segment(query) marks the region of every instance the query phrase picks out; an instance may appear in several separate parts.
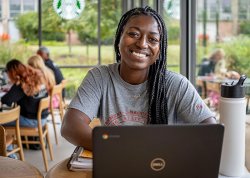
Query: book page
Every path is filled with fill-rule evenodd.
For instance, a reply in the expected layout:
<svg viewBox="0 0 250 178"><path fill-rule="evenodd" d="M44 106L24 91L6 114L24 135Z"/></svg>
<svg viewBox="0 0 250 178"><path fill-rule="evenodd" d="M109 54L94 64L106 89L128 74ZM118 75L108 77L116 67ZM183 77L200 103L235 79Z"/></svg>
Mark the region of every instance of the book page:
<svg viewBox="0 0 250 178"><path fill-rule="evenodd" d="M87 150L83 149L85 150L79 155L79 157L86 158L93 158L93 155L91 151Z"/></svg>

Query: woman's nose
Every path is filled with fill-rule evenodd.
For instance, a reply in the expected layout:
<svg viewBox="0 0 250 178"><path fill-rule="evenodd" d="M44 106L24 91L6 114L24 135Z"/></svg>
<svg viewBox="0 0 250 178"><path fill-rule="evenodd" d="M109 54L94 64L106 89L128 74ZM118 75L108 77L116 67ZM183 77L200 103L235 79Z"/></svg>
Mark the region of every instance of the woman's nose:
<svg viewBox="0 0 250 178"><path fill-rule="evenodd" d="M148 47L148 43L147 40L145 36L142 36L142 37L138 39L136 44L138 44L136 45L143 49Z"/></svg>

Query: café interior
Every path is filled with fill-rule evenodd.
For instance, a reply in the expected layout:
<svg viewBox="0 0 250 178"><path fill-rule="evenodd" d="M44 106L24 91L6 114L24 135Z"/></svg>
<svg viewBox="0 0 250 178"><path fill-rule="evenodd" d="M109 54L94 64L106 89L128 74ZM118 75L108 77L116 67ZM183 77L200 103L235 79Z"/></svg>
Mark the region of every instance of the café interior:
<svg viewBox="0 0 250 178"><path fill-rule="evenodd" d="M246 0L122 0L83 0L75 1L55 0L27 0L0 0L0 146L0 177L4 178L11 177L56 177L60 178L67 177L92 177L92 169L80 170L69 170L69 162L77 147L61 136L61 128L64 116L82 81L90 69L102 65L106 65L117 62L113 45L115 38L115 32L121 17L124 13L133 8L149 6L161 15L167 27L168 36L166 69L185 76L197 91L204 102L214 114L217 123L225 124L224 141L228 140L237 144L228 149L232 153L241 152L242 162L241 173L235 175L232 173L224 174L219 169L218 178L233 177L250 178L250 83L250 65L250 31L250 2ZM6 64L13 59L20 61L24 64L30 65L31 57L40 55L43 59L42 52L47 52L62 76L59 83L55 80L46 98L40 100L38 110L35 114L37 118L37 124L34 128L20 126L19 122L21 106L14 102L9 105L4 103L4 97L11 89L13 84L9 75L9 70ZM243 93L241 100L243 104L238 106L243 110L241 114L234 107L227 112L238 112L231 114L236 121L223 121L223 98L222 85L234 85L242 78L241 88ZM101 124L98 118L89 123L91 128ZM42 124L43 112L46 108L49 114L46 118L46 123ZM77 9L77 13L66 12L66 6ZM240 127L238 121L241 116L243 118ZM236 129L230 133L229 129ZM11 121L14 125L8 126ZM13 149L8 149L11 144ZM227 131L227 123L230 127Z"/></svg>

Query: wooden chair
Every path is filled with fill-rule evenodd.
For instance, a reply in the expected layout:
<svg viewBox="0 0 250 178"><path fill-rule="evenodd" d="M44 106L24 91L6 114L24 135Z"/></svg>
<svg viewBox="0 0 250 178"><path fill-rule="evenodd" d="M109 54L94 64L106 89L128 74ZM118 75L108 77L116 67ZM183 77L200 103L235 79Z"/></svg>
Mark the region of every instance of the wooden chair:
<svg viewBox="0 0 250 178"><path fill-rule="evenodd" d="M19 153L20 157L21 160L24 161L24 157L21 139L20 132L19 122L20 112L20 106L19 106L7 111L0 112L0 125L0 140L0 156L8 156L14 153ZM3 126L1 126L3 124L4 124L15 121L16 122L16 126L14 127L13 132L11 135L8 134ZM17 146L13 150L8 152L6 149L7 147L8 146L12 144L14 144ZM14 137L11 136L13 135Z"/></svg>
<svg viewBox="0 0 250 178"><path fill-rule="evenodd" d="M6 153L6 135L4 127L0 125L0 156L4 156Z"/></svg>
<svg viewBox="0 0 250 178"><path fill-rule="evenodd" d="M66 110L68 106L68 105L65 100L65 96L64 98L62 98L63 103L62 101L63 107L63 109ZM64 78L61 82L62 85L62 89L65 89L67 84L67 80L65 79Z"/></svg>
<svg viewBox="0 0 250 178"><path fill-rule="evenodd" d="M64 103L63 105L62 93L63 85L61 84L57 84L59 85L55 85L52 89L50 93L50 102L49 106L51 115L52 117L52 121L54 132L56 144L58 144L58 140L56 128L55 116L55 112L56 110L58 111L61 118L61 122L62 121L64 113L63 108ZM53 97L57 97L59 101L59 105L58 108L54 108L53 105Z"/></svg>
<svg viewBox="0 0 250 178"><path fill-rule="evenodd" d="M207 97L206 99L208 100L209 105L208 105L210 109L216 112L216 115L219 114L219 104L220 90L220 86L221 84L217 82L206 81L206 85Z"/></svg>
<svg viewBox="0 0 250 178"><path fill-rule="evenodd" d="M220 83L213 82L207 81L206 84L206 88L207 92L212 91L219 93L220 93Z"/></svg>
<svg viewBox="0 0 250 178"><path fill-rule="evenodd" d="M66 87L67 81L68 80L64 79L61 81L62 87L64 89Z"/></svg>
<svg viewBox="0 0 250 178"><path fill-rule="evenodd" d="M48 97L41 99L39 105L37 116L38 122L38 126L34 128L28 127L20 127L20 130L21 136L27 137L30 136L34 136L39 137L39 141L30 141L26 139L23 141L21 142L28 144L40 144L42 152L44 164L45 166L45 170L48 171L48 164L46 152L45 143L44 138L47 141L50 155L51 160L55 159L54 158L52 150L52 146L50 141L49 134L48 124L46 122L45 126L42 126L41 121L41 117L42 111L48 108L49 106L49 101L50 101L49 97ZM11 132L12 130L13 129L8 127L7 129Z"/></svg>
<svg viewBox="0 0 250 178"><path fill-rule="evenodd" d="M196 79L196 86L199 87L200 87L201 91L201 95L202 99L205 99L207 94L206 93L206 88L205 84L206 86L205 82L199 79Z"/></svg>

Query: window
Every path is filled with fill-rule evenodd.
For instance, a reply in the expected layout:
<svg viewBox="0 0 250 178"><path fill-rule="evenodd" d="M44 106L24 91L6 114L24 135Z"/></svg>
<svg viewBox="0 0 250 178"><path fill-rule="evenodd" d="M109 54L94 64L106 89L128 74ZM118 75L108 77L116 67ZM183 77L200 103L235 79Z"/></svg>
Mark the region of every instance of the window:
<svg viewBox="0 0 250 178"><path fill-rule="evenodd" d="M140 7L140 1L138 0L134 0L134 7Z"/></svg>
<svg viewBox="0 0 250 178"><path fill-rule="evenodd" d="M101 26L101 40L102 38L101 45L101 60L102 64L107 64L112 63L116 61L114 49L113 45L116 29L120 19L122 10L121 7L121 1L119 0L101 0Z"/></svg>
<svg viewBox="0 0 250 178"><path fill-rule="evenodd" d="M168 37L167 62L167 69L180 73L180 25L180 0L164 0L162 5L161 3L159 7L163 7L162 14L164 20L167 28L168 33Z"/></svg>
<svg viewBox="0 0 250 178"><path fill-rule="evenodd" d="M0 0L0 21L2 18L2 0Z"/></svg>
<svg viewBox="0 0 250 178"><path fill-rule="evenodd" d="M197 85L204 86L202 83L207 81L199 82L205 78L222 79L233 78L233 74L235 76L235 72L241 75L244 74L248 76L250 75L249 69L250 67L249 56L250 48L249 50L250 39L249 22L250 0L214 0L209 3L211 7L219 7L220 10L218 12L219 17L215 20L201 19L196 21L196 57L197 69L196 71L199 76L197 79ZM197 18L201 14L203 10L200 3L204 3L204 1L209 1L211 0L196 0L197 6L196 13L197 11ZM218 102L218 98L219 94L210 93L213 100L208 101L214 102ZM211 13L215 10L209 7L207 10L207 14ZM203 96L209 96L209 92L206 91L206 95Z"/></svg>
<svg viewBox="0 0 250 178"><path fill-rule="evenodd" d="M17 16L21 13L21 4L20 0L10 0L10 18L13 18Z"/></svg>
<svg viewBox="0 0 250 178"><path fill-rule="evenodd" d="M239 4L238 17L240 20L246 20L250 19L250 1L246 0L239 0Z"/></svg>
<svg viewBox="0 0 250 178"><path fill-rule="evenodd" d="M35 9L35 0L23 0L23 11L25 12L30 11L34 11Z"/></svg>
<svg viewBox="0 0 250 178"><path fill-rule="evenodd" d="M207 8L208 20L214 21L216 19L216 15L218 11L218 3L217 5L216 0L210 0L208 1L207 2L207 6L208 6Z"/></svg>
<svg viewBox="0 0 250 178"><path fill-rule="evenodd" d="M232 9L231 0L220 0L221 2L221 9L222 11L220 17L221 20L231 20L232 18Z"/></svg>

